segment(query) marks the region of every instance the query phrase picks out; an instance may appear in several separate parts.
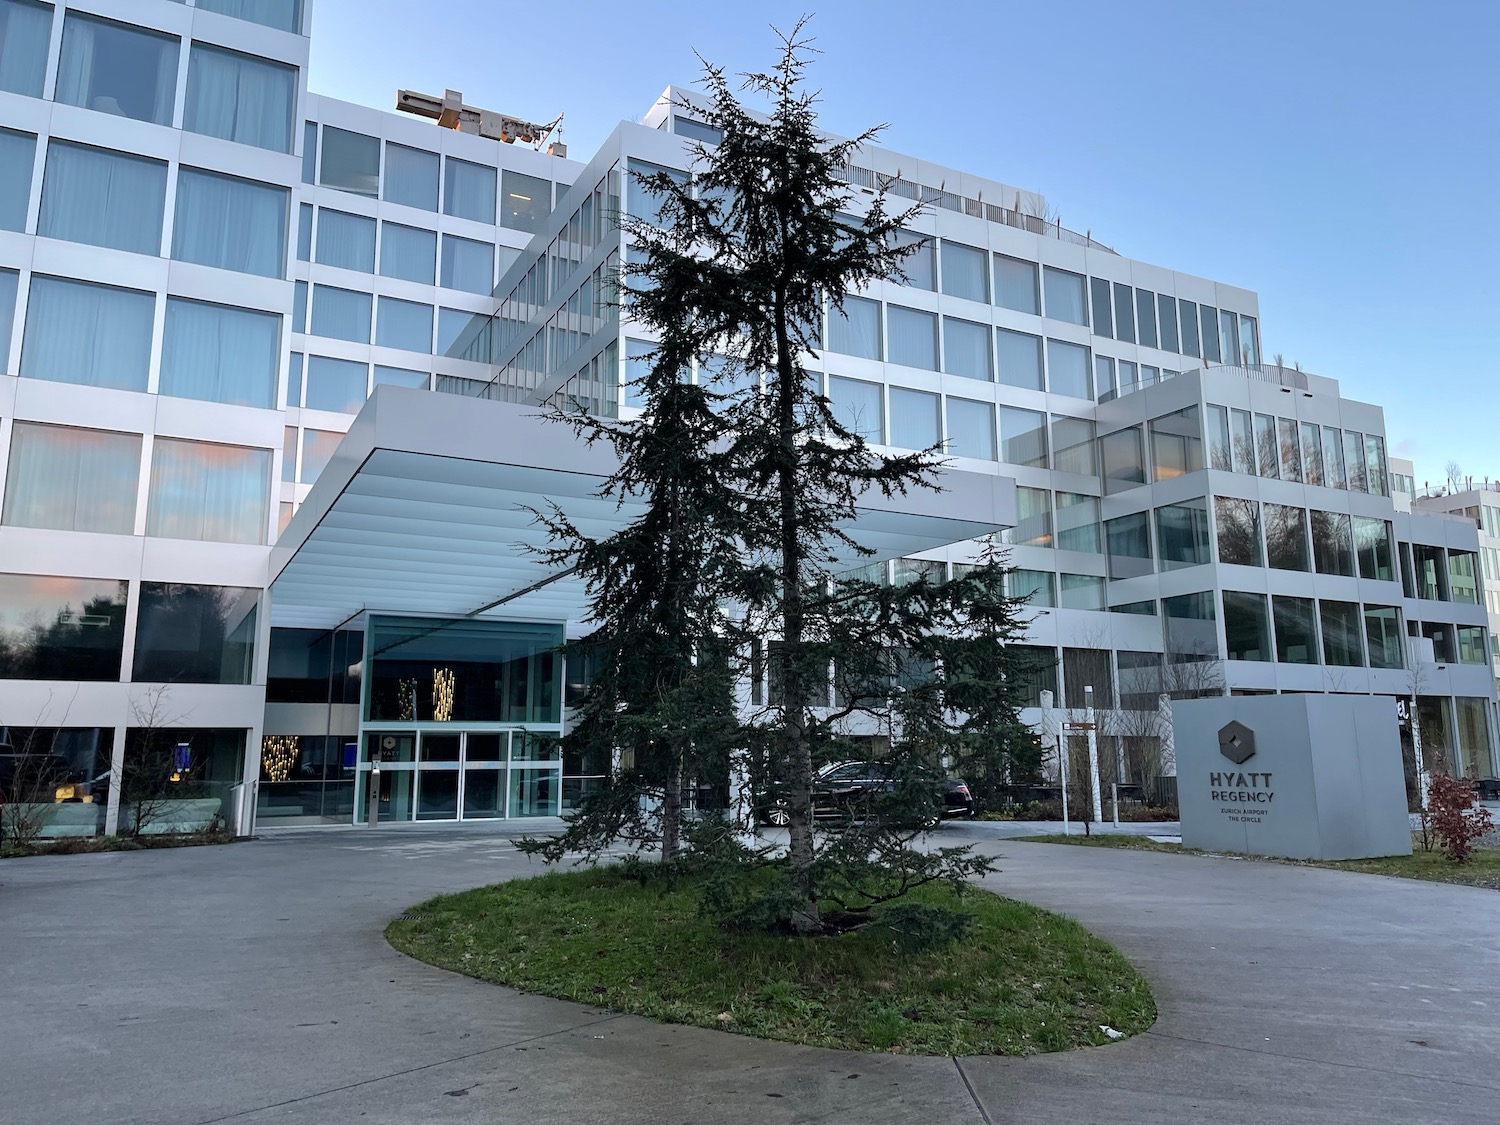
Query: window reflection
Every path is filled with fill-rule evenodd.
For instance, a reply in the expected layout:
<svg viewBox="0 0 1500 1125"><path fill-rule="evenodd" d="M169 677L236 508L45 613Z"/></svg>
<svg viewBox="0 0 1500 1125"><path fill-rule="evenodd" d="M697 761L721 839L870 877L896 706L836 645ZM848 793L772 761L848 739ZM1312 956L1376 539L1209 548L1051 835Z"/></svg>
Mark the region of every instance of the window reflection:
<svg viewBox="0 0 1500 1125"><path fill-rule="evenodd" d="M127 595L126 581L80 579L55 576L0 574L0 679L118 681L120 674Z"/></svg>
<svg viewBox="0 0 1500 1125"><path fill-rule="evenodd" d="M133 678L134 682L248 684L251 678L259 589L146 582L141 584Z"/></svg>

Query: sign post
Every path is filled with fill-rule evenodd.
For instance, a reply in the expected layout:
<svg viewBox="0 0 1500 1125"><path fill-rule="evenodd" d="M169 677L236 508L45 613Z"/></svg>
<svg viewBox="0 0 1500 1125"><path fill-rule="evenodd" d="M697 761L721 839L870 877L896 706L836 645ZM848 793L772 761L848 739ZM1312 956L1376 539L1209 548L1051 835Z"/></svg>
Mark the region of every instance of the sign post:
<svg viewBox="0 0 1500 1125"><path fill-rule="evenodd" d="M1102 808L1098 756L1098 747L1093 696L1093 686L1084 686L1088 749L1089 755L1090 777L1092 804L1092 818L1094 823L1102 823Z"/></svg>

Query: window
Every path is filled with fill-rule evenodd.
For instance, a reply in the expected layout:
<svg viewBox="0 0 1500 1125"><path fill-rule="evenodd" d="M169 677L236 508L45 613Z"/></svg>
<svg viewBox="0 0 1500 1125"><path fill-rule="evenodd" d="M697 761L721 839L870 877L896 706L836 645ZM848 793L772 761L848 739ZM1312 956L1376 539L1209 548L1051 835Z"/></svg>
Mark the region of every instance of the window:
<svg viewBox="0 0 1500 1125"><path fill-rule="evenodd" d="M324 125L323 129L320 185L373 198L378 196L380 173L380 142L378 138Z"/></svg>
<svg viewBox="0 0 1500 1125"><path fill-rule="evenodd" d="M141 435L17 421L14 425L4 499L3 522L9 526L121 534L133 533L142 444Z"/></svg>
<svg viewBox="0 0 1500 1125"><path fill-rule="evenodd" d="M1268 563L1273 568L1297 571L1306 571L1310 570L1305 513L1301 508L1268 503L1264 505L1264 512Z"/></svg>
<svg viewBox="0 0 1500 1125"><path fill-rule="evenodd" d="M1221 564L1261 567L1264 563L1261 539L1260 510L1258 502L1252 499L1218 496L1214 498L1219 560Z"/></svg>
<svg viewBox="0 0 1500 1125"><path fill-rule="evenodd" d="M891 304L887 306L888 351L887 358L889 362L933 371L937 370L937 319L935 314Z"/></svg>
<svg viewBox="0 0 1500 1125"><path fill-rule="evenodd" d="M1177 301L1164 293L1157 296L1157 303L1160 319L1160 346L1164 351L1180 352L1177 315Z"/></svg>
<svg viewBox="0 0 1500 1125"><path fill-rule="evenodd" d="M1208 305L1198 305L1202 350L1202 359L1216 363L1223 362L1219 345L1219 337L1217 319L1217 310Z"/></svg>
<svg viewBox="0 0 1500 1125"><path fill-rule="evenodd" d="M1090 387L1088 349L1079 345L1053 339L1047 339L1048 389L1053 393L1086 399L1091 398Z"/></svg>
<svg viewBox="0 0 1500 1125"><path fill-rule="evenodd" d="M433 231L385 222L381 232L380 269L381 275L429 285L434 284L437 237Z"/></svg>
<svg viewBox="0 0 1500 1125"><path fill-rule="evenodd" d="M1420 635L1433 643L1434 661L1439 664L1457 663L1458 657L1454 627L1448 623L1436 622L1425 622L1420 625Z"/></svg>
<svg viewBox="0 0 1500 1125"><path fill-rule="evenodd" d="M1153 566L1148 515L1144 511L1106 520L1104 526L1106 548L1109 564L1109 578L1122 579L1153 573Z"/></svg>
<svg viewBox="0 0 1500 1125"><path fill-rule="evenodd" d="M1319 605L1324 664L1337 667L1360 667L1364 665L1359 606L1355 603L1323 600Z"/></svg>
<svg viewBox="0 0 1500 1125"><path fill-rule="evenodd" d="M0 679L114 681L120 679L127 597L126 581L10 574L0 574ZM5 13L4 0L0 0L0 20Z"/></svg>
<svg viewBox="0 0 1500 1125"><path fill-rule="evenodd" d="M1255 318L1241 314L1239 318L1240 346L1240 352L1243 362L1248 365L1258 365L1260 360Z"/></svg>
<svg viewBox="0 0 1500 1125"><path fill-rule="evenodd" d="M442 259L440 281L442 286L487 296L494 290L494 246L445 233L442 242Z"/></svg>
<svg viewBox="0 0 1500 1125"><path fill-rule="evenodd" d="M1370 495L1384 496L1388 495L1388 488L1384 438L1378 435L1368 433L1364 438L1364 445L1366 472L1366 480Z"/></svg>
<svg viewBox="0 0 1500 1125"><path fill-rule="evenodd" d="M1099 438L1101 467L1107 493L1113 493L1144 484L1146 480L1141 427L1134 427L1103 435Z"/></svg>
<svg viewBox="0 0 1500 1125"><path fill-rule="evenodd" d="M65 19L55 98L59 102L167 126L171 124L176 83L179 41L174 37L115 22L70 12ZM8 35L0 38L8 49Z"/></svg>
<svg viewBox="0 0 1500 1125"><path fill-rule="evenodd" d="M294 352L289 354L286 406L291 407L300 406L302 402L304 354Z"/></svg>
<svg viewBox="0 0 1500 1125"><path fill-rule="evenodd" d="M270 409L276 406L281 320L279 315L173 297L167 301L159 390L162 395Z"/></svg>
<svg viewBox="0 0 1500 1125"><path fill-rule="evenodd" d="M1225 590L1222 597L1224 615L1227 659L1238 661L1270 661L1271 657L1266 598L1260 594Z"/></svg>
<svg viewBox="0 0 1500 1125"><path fill-rule="evenodd" d="M307 359L306 404L307 408L344 413L357 413L367 397L367 369L365 364L352 361L320 356L312 356Z"/></svg>
<svg viewBox="0 0 1500 1125"><path fill-rule="evenodd" d="M912 251L901 259L900 266L905 276L905 284L910 287L935 292L935 239L902 229L894 232L890 243L895 248L913 247ZM853 220L853 225L858 225L861 220Z"/></svg>
<svg viewBox="0 0 1500 1125"><path fill-rule="evenodd" d="M27 312L20 368L23 377L142 392L147 389L151 352L155 299L153 294L33 274Z"/></svg>
<svg viewBox="0 0 1500 1125"><path fill-rule="evenodd" d="M1133 291L1132 286L1116 282L1112 285L1114 290L1115 322L1115 337L1124 342L1134 343L1136 339L1133 300Z"/></svg>
<svg viewBox="0 0 1500 1125"><path fill-rule="evenodd" d="M1036 336L1001 328L997 332L999 379L1001 383L1026 389L1042 390L1044 386L1042 356L1042 339Z"/></svg>
<svg viewBox="0 0 1500 1125"><path fill-rule="evenodd" d="M1342 513L1332 513L1314 510L1309 513L1313 548L1314 566L1317 573L1353 577L1355 573L1355 558L1353 534L1350 516Z"/></svg>
<svg viewBox="0 0 1500 1125"><path fill-rule="evenodd" d="M25 231L35 153L36 136L0 128L0 230Z"/></svg>
<svg viewBox="0 0 1500 1125"><path fill-rule="evenodd" d="M421 389L427 389L430 379L429 372L412 370L376 365L374 369L373 382L376 387L390 385Z"/></svg>
<svg viewBox="0 0 1500 1125"><path fill-rule="evenodd" d="M49 144L37 232L43 236L155 256L160 255L167 168L165 162L54 140Z"/></svg>
<svg viewBox="0 0 1500 1125"><path fill-rule="evenodd" d="M1047 416L1040 412L1002 405L1000 409L1001 443L1001 459L1008 464L1046 468L1048 455L1047 440Z"/></svg>
<svg viewBox="0 0 1500 1125"><path fill-rule="evenodd" d="M1094 359L1095 382L1094 394L1097 401L1104 402L1112 400L1116 395L1114 372L1114 360L1108 357L1096 355Z"/></svg>
<svg viewBox="0 0 1500 1125"><path fill-rule="evenodd" d="M305 484L314 483L326 467L341 441L343 433L305 429L302 434L302 448L300 481Z"/></svg>
<svg viewBox="0 0 1500 1125"><path fill-rule="evenodd" d="M183 167L179 172L172 258L244 273L279 278L283 276L288 217L289 191L271 186Z"/></svg>
<svg viewBox="0 0 1500 1125"><path fill-rule="evenodd" d="M1088 322L1084 278L1077 274L1046 265L1043 270L1043 286L1045 306L1045 315L1049 318L1086 326Z"/></svg>
<svg viewBox="0 0 1500 1125"><path fill-rule="evenodd" d="M318 221L317 246L317 261L321 264L368 273L374 272L375 248L375 219L322 208Z"/></svg>
<svg viewBox="0 0 1500 1125"><path fill-rule="evenodd" d="M252 675L258 589L144 582L140 584L139 609L132 680L136 682L249 684Z"/></svg>
<svg viewBox="0 0 1500 1125"><path fill-rule="evenodd" d="M1216 599L1210 590L1162 598L1164 644L1171 663L1199 663L1215 658L1219 650L1217 634L1214 624ZM1190 691L1197 693L1219 694L1207 675L1196 678L1202 687L1193 686L1192 669L1172 669L1175 680L1188 682ZM1185 661L1175 660L1173 656L1188 657Z"/></svg>
<svg viewBox="0 0 1500 1125"><path fill-rule="evenodd" d="M837 353L876 360L881 358L880 303L870 299L847 295L843 298L842 309L831 307L829 311L829 350Z"/></svg>
<svg viewBox="0 0 1500 1125"><path fill-rule="evenodd" d="M435 153L387 142L385 146L385 166L381 197L386 201L433 212L438 210L439 156Z"/></svg>
<svg viewBox="0 0 1500 1125"><path fill-rule="evenodd" d="M1206 502L1201 499L1182 504L1163 506L1155 510L1158 550L1162 570L1178 569L1211 563L1209 524Z"/></svg>
<svg viewBox="0 0 1500 1125"><path fill-rule="evenodd" d="M1360 576L1365 579L1392 582L1396 581L1392 527L1387 520L1356 516L1353 520L1356 549L1358 557Z"/></svg>
<svg viewBox="0 0 1500 1125"><path fill-rule="evenodd" d="M46 73L53 12L53 6L29 0L0 0L0 89L36 98L41 98Z"/></svg>
<svg viewBox="0 0 1500 1125"><path fill-rule="evenodd" d="M1138 341L1141 345L1154 348L1158 346L1155 298L1154 292L1136 288L1135 292L1138 328Z"/></svg>
<svg viewBox="0 0 1500 1125"><path fill-rule="evenodd" d="M1105 607L1105 585L1103 577L1062 573L1059 577L1061 608L1067 608L1094 611L1102 611Z"/></svg>
<svg viewBox="0 0 1500 1125"><path fill-rule="evenodd" d="M1461 626L1456 627L1458 648L1458 662L1465 664L1484 665L1488 663L1487 652L1486 629L1482 626Z"/></svg>
<svg viewBox="0 0 1500 1125"><path fill-rule="evenodd" d="M314 184L316 180L318 135L318 124L307 120L304 124L302 164L302 182L308 184Z"/></svg>
<svg viewBox="0 0 1500 1125"><path fill-rule="evenodd" d="M308 203L299 203L297 247L297 260L304 262L311 261L312 250L313 206Z"/></svg>
<svg viewBox="0 0 1500 1125"><path fill-rule="evenodd" d="M1090 495L1064 492L1057 492L1056 497L1056 549L1096 554L1102 553L1099 518L1099 498Z"/></svg>
<svg viewBox="0 0 1500 1125"><path fill-rule="evenodd" d="M195 42L191 50L183 129L282 153L291 153L293 122L297 91L297 68Z"/></svg>
<svg viewBox="0 0 1500 1125"><path fill-rule="evenodd" d="M1280 457L1281 479L1293 482L1302 482L1302 473L1298 423L1292 419L1281 418L1277 420L1280 446Z"/></svg>
<svg viewBox="0 0 1500 1125"><path fill-rule="evenodd" d="M986 261L986 253L979 249L946 240L941 242L942 292L947 295L984 303L989 301Z"/></svg>
<svg viewBox="0 0 1500 1125"><path fill-rule="evenodd" d="M1404 639L1399 610L1393 607L1366 606L1364 613L1366 641L1368 645L1369 667L1399 669L1404 667L1403 651Z"/></svg>
<svg viewBox="0 0 1500 1125"><path fill-rule="evenodd" d="M1095 422L1086 419L1054 415L1052 421L1053 468L1058 471L1093 476L1098 472L1095 454Z"/></svg>
<svg viewBox="0 0 1500 1125"><path fill-rule="evenodd" d="M1232 458L1230 440L1228 410L1223 406L1208 404L1206 407L1205 428L1208 445L1208 468L1224 471L1232 471Z"/></svg>
<svg viewBox="0 0 1500 1125"><path fill-rule="evenodd" d="M944 371L950 374L987 381L991 380L990 329L987 325L945 316L942 320L943 336Z"/></svg>
<svg viewBox="0 0 1500 1125"><path fill-rule="evenodd" d="M1021 486L1016 488L1017 524L1003 533L1003 541L1009 544L1049 548L1053 546L1053 527L1051 494L1049 490Z"/></svg>
<svg viewBox="0 0 1500 1125"><path fill-rule="evenodd" d="M1449 600L1443 548L1414 542L1411 547L1416 573L1416 597L1426 600Z"/></svg>
<svg viewBox="0 0 1500 1125"><path fill-rule="evenodd" d="M1362 434L1351 431L1343 431L1342 437L1343 459L1348 478L1348 487L1351 491L1364 492L1368 491L1365 469L1365 458Z"/></svg>
<svg viewBox="0 0 1500 1125"><path fill-rule="evenodd" d="M1255 432L1256 470L1259 476L1270 478L1279 478L1281 462L1279 440L1275 417L1263 414L1255 414Z"/></svg>
<svg viewBox="0 0 1500 1125"><path fill-rule="evenodd" d="M446 177L443 195L443 210L445 214L493 225L495 221L496 187L496 169L449 157L446 160Z"/></svg>
<svg viewBox="0 0 1500 1125"><path fill-rule="evenodd" d="M1093 330L1098 336L1113 337L1113 319L1111 313L1110 283L1107 279L1092 277L1090 281L1092 304Z"/></svg>
<svg viewBox="0 0 1500 1125"><path fill-rule="evenodd" d="M833 376L829 377L829 394L834 418L848 431L874 443L881 444L885 443L882 403L882 388L879 384Z"/></svg>
<svg viewBox="0 0 1500 1125"><path fill-rule="evenodd" d="M372 294L349 290L319 284L314 288L312 307L311 334L360 343L370 343Z"/></svg>
<svg viewBox="0 0 1500 1125"><path fill-rule="evenodd" d="M381 295L379 299L376 339L377 345L427 354L432 350L433 307Z"/></svg>
<svg viewBox="0 0 1500 1125"><path fill-rule="evenodd" d="M1108 612L1144 616L1155 616L1157 612L1157 607L1154 600L1144 600L1108 606Z"/></svg>
<svg viewBox="0 0 1500 1125"><path fill-rule="evenodd" d="M1341 431L1334 427L1324 426L1322 430L1322 448L1326 482L1329 487L1347 490L1348 484L1345 472Z"/></svg>
<svg viewBox="0 0 1500 1125"><path fill-rule="evenodd" d="M1038 314L1039 310L1037 267L1035 263L995 253L993 257L995 275L996 297L995 303L1002 307L1023 313Z"/></svg>
<svg viewBox="0 0 1500 1125"><path fill-rule="evenodd" d="M1315 607L1312 599L1275 595L1272 600L1276 636L1277 660L1282 663L1317 664L1319 660Z"/></svg>
<svg viewBox="0 0 1500 1125"><path fill-rule="evenodd" d="M535 231L542 221L551 212L551 185L548 180L523 174L506 168L501 174L502 192L500 211L500 226L525 231ZM636 189L632 183L631 188L632 195Z"/></svg>
<svg viewBox="0 0 1500 1125"><path fill-rule="evenodd" d="M1301 443L1301 466L1305 483L1314 486L1324 486L1327 481L1324 469L1319 425L1303 421L1300 425Z"/></svg>
<svg viewBox="0 0 1500 1125"><path fill-rule="evenodd" d="M996 453L993 404L957 398L949 396L947 400L947 452L952 455L994 461Z"/></svg>
<svg viewBox="0 0 1500 1125"><path fill-rule="evenodd" d="M1181 322L1181 352L1185 355L1196 357L1200 356L1198 315L1198 307L1194 302L1180 299L1177 301Z"/></svg>
<svg viewBox="0 0 1500 1125"><path fill-rule="evenodd" d="M891 422L891 444L904 449L921 450L936 446L940 441L940 404L938 395L891 385L889 389Z"/></svg>
<svg viewBox="0 0 1500 1125"><path fill-rule="evenodd" d="M154 443L145 534L157 537L264 545L268 531L271 450L157 437Z"/></svg>
<svg viewBox="0 0 1500 1125"><path fill-rule="evenodd" d="M1475 552L1450 550L1448 556L1448 569L1451 597L1455 603L1479 605ZM1385 545L1389 546L1388 538Z"/></svg>
<svg viewBox="0 0 1500 1125"><path fill-rule="evenodd" d="M1252 417L1249 411L1230 409L1231 433L1231 445L1233 472L1249 475L1254 475L1256 471L1256 461Z"/></svg>
<svg viewBox="0 0 1500 1125"><path fill-rule="evenodd" d="M1191 406L1151 421L1149 425L1153 464L1154 479L1160 482L1203 469L1203 442L1200 429L1198 406Z"/></svg>
<svg viewBox="0 0 1500 1125"><path fill-rule="evenodd" d="M201 9L221 13L236 18L295 33L300 33L302 0L197 0L196 6Z"/></svg>
<svg viewBox="0 0 1500 1125"><path fill-rule="evenodd" d="M1027 606L1031 608L1050 607L1056 606L1055 577L1050 571L1042 571L1017 568L1006 574L1006 582L1010 597L1027 599Z"/></svg>
<svg viewBox="0 0 1500 1125"><path fill-rule="evenodd" d="M292 320L292 328L294 332L302 333L306 331L309 282L299 280L294 283L294 298Z"/></svg>
<svg viewBox="0 0 1500 1125"><path fill-rule="evenodd" d="M1086 707L1091 696L1095 707L1102 709L1112 708L1114 699L1111 656L1108 649L1082 648L1063 648L1062 653L1063 658L1064 706L1075 710ZM1091 694L1086 688L1092 688Z"/></svg>
<svg viewBox="0 0 1500 1125"><path fill-rule="evenodd" d="M1221 310L1219 314L1220 340L1220 346L1224 363L1228 364L1237 365L1243 361L1239 353L1236 314L1231 310Z"/></svg>
<svg viewBox="0 0 1500 1125"><path fill-rule="evenodd" d="M9 373L9 355L12 336L14 311L18 289L18 275L17 271L0 269L0 373Z"/></svg>
<svg viewBox="0 0 1500 1125"><path fill-rule="evenodd" d="M438 325L436 354L447 355L453 350L459 339L475 319L477 314L463 310L440 307L438 315Z"/></svg>

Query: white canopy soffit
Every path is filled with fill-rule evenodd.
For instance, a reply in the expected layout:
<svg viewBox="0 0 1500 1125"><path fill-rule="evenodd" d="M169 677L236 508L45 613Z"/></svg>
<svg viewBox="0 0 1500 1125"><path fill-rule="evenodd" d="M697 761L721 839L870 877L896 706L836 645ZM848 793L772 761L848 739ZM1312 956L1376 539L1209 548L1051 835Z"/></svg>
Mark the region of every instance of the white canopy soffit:
<svg viewBox="0 0 1500 1125"><path fill-rule="evenodd" d="M531 549L547 545L550 537L531 512L557 506L583 533L601 538L631 519L633 510L596 495L617 461L603 444L590 448L537 408L385 385L370 398L271 553L272 618L276 626L330 628L363 611L395 614L499 617L580 622L588 611L583 583L547 563ZM850 552L849 566L906 556L989 534L1015 523L1015 483L1008 477L948 470L942 477L942 492L920 491L890 500L873 495L861 506L850 537L876 553L866 558Z"/></svg>

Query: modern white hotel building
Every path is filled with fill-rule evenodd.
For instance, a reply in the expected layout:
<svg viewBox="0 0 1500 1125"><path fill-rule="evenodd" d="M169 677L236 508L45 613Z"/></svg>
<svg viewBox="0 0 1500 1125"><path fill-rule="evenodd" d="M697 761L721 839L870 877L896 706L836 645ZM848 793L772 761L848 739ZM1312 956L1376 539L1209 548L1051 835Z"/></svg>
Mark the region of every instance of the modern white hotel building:
<svg viewBox="0 0 1500 1125"><path fill-rule="evenodd" d="M42 744L58 765L52 833L113 831L120 819L120 773L144 738L171 737L192 819L217 811L236 827L359 819L372 757L381 761L383 817L438 820L557 815L597 782L606 764L550 756L575 684L552 649L582 616L580 592L521 549L538 534L523 506L556 500L582 520L610 518L590 492L608 464L523 407L558 405L629 416L631 377L651 342L608 302L609 280L629 251L610 219L622 207L649 214L629 171L688 167L688 142L712 139L670 89L639 124L622 123L587 164L413 117L321 98L306 91L310 5L300 0L0 0L0 761ZM1040 219L1032 193L875 148L848 171L855 201L888 176L896 193L928 202L908 280L850 296L812 363L830 399L876 444L909 449L946 441L954 487L910 510L872 508L860 531L888 580L973 559L973 537L1001 528L1035 611L1031 640L1050 667L1032 687L1075 709L1091 685L1108 733L1145 745L1161 692L1349 692L1415 698L1423 744L1467 777L1496 775L1494 651L1475 521L1412 507L1409 467L1389 460L1382 409L1344 396L1337 381L1265 364L1255 293L1136 261Z"/></svg>

